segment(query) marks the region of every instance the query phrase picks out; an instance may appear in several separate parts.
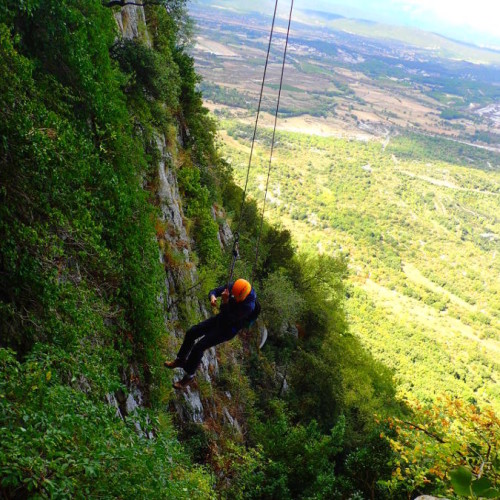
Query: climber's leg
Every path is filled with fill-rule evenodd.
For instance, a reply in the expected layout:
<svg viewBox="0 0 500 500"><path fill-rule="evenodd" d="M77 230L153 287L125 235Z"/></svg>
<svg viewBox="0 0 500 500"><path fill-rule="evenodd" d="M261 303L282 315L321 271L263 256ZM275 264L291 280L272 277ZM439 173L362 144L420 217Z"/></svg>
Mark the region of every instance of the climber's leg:
<svg viewBox="0 0 500 500"><path fill-rule="evenodd" d="M217 327L217 317L214 316L192 327L187 331L183 342L175 360L171 362L167 361L163 364L169 368L183 367L186 359L191 351L196 340Z"/></svg>
<svg viewBox="0 0 500 500"><path fill-rule="evenodd" d="M184 369L188 375L193 375L198 367L202 359L204 351L209 348L231 339L238 333L227 329L222 330L217 328L207 332L204 337L197 342L192 349L184 365Z"/></svg>

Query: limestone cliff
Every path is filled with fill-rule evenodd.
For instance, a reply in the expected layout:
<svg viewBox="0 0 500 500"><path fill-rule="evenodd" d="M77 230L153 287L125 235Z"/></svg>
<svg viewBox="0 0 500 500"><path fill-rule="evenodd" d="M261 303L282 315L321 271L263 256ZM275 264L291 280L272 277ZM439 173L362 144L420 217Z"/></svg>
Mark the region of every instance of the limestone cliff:
<svg viewBox="0 0 500 500"><path fill-rule="evenodd" d="M160 204L162 225L165 229L158 233L159 258L165 269L165 283L163 295L159 299L166 303L165 328L167 335L171 335L177 340L170 343L171 347L170 355L175 357L175 352L182 341L185 331L178 325L182 314L181 309L190 312L189 316L201 319L207 318L211 313L206 306L208 302L201 301L189 292L199 286L199 278L193 256L193 241L188 232L183 211L183 205L177 181L175 159L184 146L182 138L187 134L179 122L174 146L168 144L162 131L156 131L155 146L160 154L157 169L157 194ZM241 433L241 426L228 407L224 406L219 410L213 402L202 397L198 385L195 384L184 392L177 393L174 405L179 417L185 422L203 423L207 417L227 423ZM138 39L149 46L151 41L148 31L143 7L128 5L115 12L115 18L122 37L129 40ZM114 395L109 395L109 402L117 407L118 412L129 414L142 404L142 395L143 383L135 376L125 376L124 380L128 385L130 391L120 405ZM198 375L209 385L218 374L218 364L215 347L205 353ZM232 233L226 222L219 225L218 239L223 250L232 243ZM176 253L183 260L180 264L173 266L169 265L166 249L177 249ZM212 207L212 217L216 220L220 220L223 214L218 208ZM182 376L182 370L178 369L174 376L174 381ZM231 394L226 391L222 398L230 402Z"/></svg>

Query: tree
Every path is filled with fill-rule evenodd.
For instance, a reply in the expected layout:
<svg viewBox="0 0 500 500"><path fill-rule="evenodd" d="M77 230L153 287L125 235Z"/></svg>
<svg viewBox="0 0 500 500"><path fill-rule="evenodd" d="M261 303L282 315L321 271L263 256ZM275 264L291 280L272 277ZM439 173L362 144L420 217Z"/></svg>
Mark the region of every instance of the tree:
<svg viewBox="0 0 500 500"><path fill-rule="evenodd" d="M479 407L461 400L444 397L431 406L423 408L418 402L409 404L413 414L411 418L388 418L387 423L396 436L387 438L398 457L393 463L393 479L387 483L394 488L404 487L410 493L414 492L440 494L452 494L452 486L459 495L469 484L470 497L476 495L474 491L484 490L498 488L500 481L500 420L491 409Z"/></svg>

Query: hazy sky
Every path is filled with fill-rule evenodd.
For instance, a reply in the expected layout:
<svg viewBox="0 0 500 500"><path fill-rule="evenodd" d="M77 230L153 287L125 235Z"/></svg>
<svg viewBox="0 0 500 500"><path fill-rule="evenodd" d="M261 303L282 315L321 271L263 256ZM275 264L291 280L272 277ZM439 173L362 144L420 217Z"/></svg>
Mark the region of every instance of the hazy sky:
<svg viewBox="0 0 500 500"><path fill-rule="evenodd" d="M409 25L437 32L451 37L465 40L479 44L494 44L500 47L500 0L347 0L343 1L335 0L296 0L297 8L305 8L326 10L351 17L356 17L385 22Z"/></svg>

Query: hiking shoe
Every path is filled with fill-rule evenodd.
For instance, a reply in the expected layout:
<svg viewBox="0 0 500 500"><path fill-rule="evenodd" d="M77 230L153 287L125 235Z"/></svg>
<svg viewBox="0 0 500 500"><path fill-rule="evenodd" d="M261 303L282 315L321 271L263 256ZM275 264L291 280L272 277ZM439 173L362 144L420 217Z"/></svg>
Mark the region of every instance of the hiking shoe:
<svg viewBox="0 0 500 500"><path fill-rule="evenodd" d="M176 389L181 390L185 389L194 381L195 377L195 375L190 375L186 374L182 379L173 383L173 387Z"/></svg>
<svg viewBox="0 0 500 500"><path fill-rule="evenodd" d="M173 361L165 361L164 364L165 367L172 369L180 367L182 368L184 364L184 361L178 358L177 358Z"/></svg>

